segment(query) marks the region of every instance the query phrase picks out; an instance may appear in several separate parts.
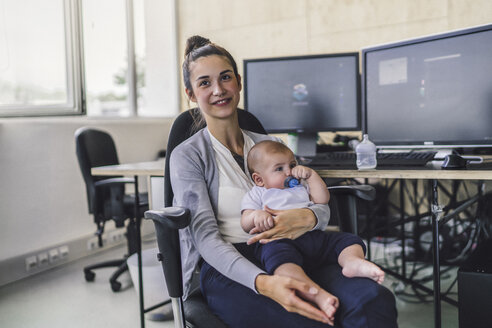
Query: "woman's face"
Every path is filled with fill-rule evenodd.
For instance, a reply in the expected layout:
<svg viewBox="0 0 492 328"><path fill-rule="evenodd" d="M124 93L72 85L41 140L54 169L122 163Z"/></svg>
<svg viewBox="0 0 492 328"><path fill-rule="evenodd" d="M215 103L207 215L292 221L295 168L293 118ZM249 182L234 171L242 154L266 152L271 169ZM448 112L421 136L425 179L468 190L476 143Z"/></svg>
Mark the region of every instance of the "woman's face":
<svg viewBox="0 0 492 328"><path fill-rule="evenodd" d="M190 82L192 87L192 91L187 89L186 91L191 101L196 102L204 115L207 121L211 118L228 118L235 112L240 98L241 85L240 76L235 76L232 66L226 58L218 55L210 55L212 56L201 57L190 64Z"/></svg>

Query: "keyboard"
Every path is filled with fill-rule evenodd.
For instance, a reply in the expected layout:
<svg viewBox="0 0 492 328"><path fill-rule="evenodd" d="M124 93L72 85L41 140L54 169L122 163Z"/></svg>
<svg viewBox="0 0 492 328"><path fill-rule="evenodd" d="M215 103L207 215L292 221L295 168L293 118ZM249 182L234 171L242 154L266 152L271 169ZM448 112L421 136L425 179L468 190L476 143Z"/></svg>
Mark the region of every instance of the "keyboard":
<svg viewBox="0 0 492 328"><path fill-rule="evenodd" d="M386 166L425 166L427 162L432 161L437 153L436 151L414 151L410 152L389 152L377 153L377 167ZM356 167L356 152L328 152L318 154L314 157L299 157L298 160L299 164L314 167Z"/></svg>

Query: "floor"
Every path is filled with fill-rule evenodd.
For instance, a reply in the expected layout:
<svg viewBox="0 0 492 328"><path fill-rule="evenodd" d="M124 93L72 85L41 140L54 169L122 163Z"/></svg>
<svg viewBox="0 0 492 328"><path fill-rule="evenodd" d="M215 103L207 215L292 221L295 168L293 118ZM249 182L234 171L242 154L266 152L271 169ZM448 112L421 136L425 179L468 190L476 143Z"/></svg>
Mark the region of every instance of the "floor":
<svg viewBox="0 0 492 328"><path fill-rule="evenodd" d="M94 282L89 283L84 280L82 269L85 265L106 259L117 258L124 252L124 248L116 248L90 258L82 259L66 265L8 285L0 288L0 327L13 328L35 328L39 327L64 328L106 327L133 328L140 326L138 300L136 292L131 283L131 276L127 273L122 280L124 283L123 290L113 294L107 281L113 269L98 270ZM433 307L431 297L425 303L412 295L411 288L388 276L384 284L393 291L405 292L407 295L397 297L398 318L399 328L434 328ZM457 308L442 302L442 327L449 328L458 328ZM173 323L169 321L163 322L147 320L144 325L148 328L166 328L174 327ZM456 272L452 270L443 276L443 290L446 289ZM153 241L145 243L144 248L154 247ZM373 254L376 263L380 255L375 250ZM430 270L425 268L420 272L427 275ZM456 298L456 294L449 297Z"/></svg>

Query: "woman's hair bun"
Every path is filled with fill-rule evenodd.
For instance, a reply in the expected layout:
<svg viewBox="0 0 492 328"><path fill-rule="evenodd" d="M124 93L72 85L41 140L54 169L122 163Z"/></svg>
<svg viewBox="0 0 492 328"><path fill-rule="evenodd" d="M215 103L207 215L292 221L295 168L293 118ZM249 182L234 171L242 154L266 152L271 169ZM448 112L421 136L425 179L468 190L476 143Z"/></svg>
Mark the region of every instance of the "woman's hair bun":
<svg viewBox="0 0 492 328"><path fill-rule="evenodd" d="M191 52L194 50L209 44L212 42L209 39L196 35L189 38L188 39L186 44L185 53L185 57Z"/></svg>

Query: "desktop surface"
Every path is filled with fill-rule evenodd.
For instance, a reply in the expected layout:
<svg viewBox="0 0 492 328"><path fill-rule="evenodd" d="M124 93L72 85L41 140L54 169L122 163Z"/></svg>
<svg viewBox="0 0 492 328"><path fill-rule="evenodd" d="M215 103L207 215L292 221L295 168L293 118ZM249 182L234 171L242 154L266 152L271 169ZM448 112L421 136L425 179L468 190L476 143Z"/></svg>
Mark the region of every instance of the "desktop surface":
<svg viewBox="0 0 492 328"><path fill-rule="evenodd" d="M359 170L354 167L316 167L314 168L322 178L335 178L354 179L358 178L379 179L404 179L427 180L492 180L492 166L490 163L486 165L482 164L463 170L443 170L440 166L430 165L415 167L377 167L376 169L364 170Z"/></svg>

